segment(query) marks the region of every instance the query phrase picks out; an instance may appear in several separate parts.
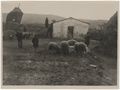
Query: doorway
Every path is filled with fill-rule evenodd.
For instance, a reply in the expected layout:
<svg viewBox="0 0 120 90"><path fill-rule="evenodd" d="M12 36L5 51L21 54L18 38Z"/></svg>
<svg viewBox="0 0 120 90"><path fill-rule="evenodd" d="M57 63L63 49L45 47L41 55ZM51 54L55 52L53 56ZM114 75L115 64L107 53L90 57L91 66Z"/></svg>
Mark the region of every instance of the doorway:
<svg viewBox="0 0 120 90"><path fill-rule="evenodd" d="M73 36L74 26L68 26L68 38L73 38Z"/></svg>

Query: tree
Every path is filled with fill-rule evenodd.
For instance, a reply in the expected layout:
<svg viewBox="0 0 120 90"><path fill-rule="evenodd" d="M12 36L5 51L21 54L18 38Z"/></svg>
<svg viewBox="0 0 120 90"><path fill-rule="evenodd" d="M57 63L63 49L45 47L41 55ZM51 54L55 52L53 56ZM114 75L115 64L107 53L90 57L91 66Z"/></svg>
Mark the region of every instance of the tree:
<svg viewBox="0 0 120 90"><path fill-rule="evenodd" d="M51 23L48 28L47 35L47 37L52 38L53 28L53 23Z"/></svg>
<svg viewBox="0 0 120 90"><path fill-rule="evenodd" d="M109 20L106 24L102 32L101 47L100 45L101 49L103 49L104 54L115 57L117 57L117 30L118 28L117 27L118 23L117 25L118 20L117 22L118 15L117 17L117 11Z"/></svg>
<svg viewBox="0 0 120 90"><path fill-rule="evenodd" d="M45 27L48 28L49 22L48 18L46 17L45 23Z"/></svg>
<svg viewBox="0 0 120 90"><path fill-rule="evenodd" d="M105 48L110 48L112 49L117 48L117 11L110 19L106 25L106 26L103 31L104 33L103 32L104 35L102 40L102 44L103 42L105 47L106 46ZM110 47L108 47L108 46L109 46Z"/></svg>

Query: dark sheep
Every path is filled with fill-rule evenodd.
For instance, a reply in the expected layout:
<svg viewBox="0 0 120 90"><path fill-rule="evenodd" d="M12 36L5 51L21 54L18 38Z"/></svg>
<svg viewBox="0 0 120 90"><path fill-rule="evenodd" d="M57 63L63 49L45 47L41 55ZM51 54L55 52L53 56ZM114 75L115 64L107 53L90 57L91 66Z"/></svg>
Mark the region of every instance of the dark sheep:
<svg viewBox="0 0 120 90"><path fill-rule="evenodd" d="M68 41L69 46L74 46L77 41L73 39L69 40Z"/></svg>
<svg viewBox="0 0 120 90"><path fill-rule="evenodd" d="M69 46L67 41L61 41L60 45L61 51L62 54L65 55L69 54Z"/></svg>
<svg viewBox="0 0 120 90"><path fill-rule="evenodd" d="M56 42L50 42L48 45L48 49L49 53L55 54L59 54L60 52L60 48Z"/></svg>
<svg viewBox="0 0 120 90"><path fill-rule="evenodd" d="M78 42L76 43L75 44L75 49L76 53L81 55L82 57L88 50L86 49L88 49L86 44L82 42Z"/></svg>

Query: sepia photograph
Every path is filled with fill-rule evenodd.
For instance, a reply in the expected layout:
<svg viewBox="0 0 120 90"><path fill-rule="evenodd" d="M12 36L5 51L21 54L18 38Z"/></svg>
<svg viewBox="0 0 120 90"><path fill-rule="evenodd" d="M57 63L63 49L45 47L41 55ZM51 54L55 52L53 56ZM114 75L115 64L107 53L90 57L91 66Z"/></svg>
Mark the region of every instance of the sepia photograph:
<svg viewBox="0 0 120 90"><path fill-rule="evenodd" d="M117 58L117 45L118 25L119 1L1 1L1 12L2 18L1 22L2 26L2 38L3 46L2 44L3 52L2 50L3 55L2 66L2 86L13 85L20 85L24 86L29 85L35 85L44 86L42 85L51 86L83 86L117 86L118 84L117 67L118 63Z"/></svg>

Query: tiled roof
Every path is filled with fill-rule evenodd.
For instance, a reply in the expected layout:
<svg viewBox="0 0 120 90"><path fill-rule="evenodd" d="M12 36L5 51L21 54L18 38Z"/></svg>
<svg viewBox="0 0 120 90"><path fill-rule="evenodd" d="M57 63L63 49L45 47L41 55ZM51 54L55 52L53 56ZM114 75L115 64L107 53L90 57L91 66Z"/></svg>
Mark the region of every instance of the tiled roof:
<svg viewBox="0 0 120 90"><path fill-rule="evenodd" d="M55 23L67 20L68 19L73 19L79 21L83 23L90 24L90 23L82 21L78 19L72 18L74 17L68 17L70 18L65 18L65 19L54 22Z"/></svg>

